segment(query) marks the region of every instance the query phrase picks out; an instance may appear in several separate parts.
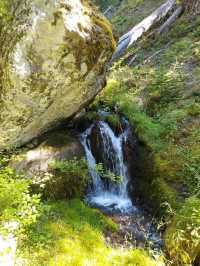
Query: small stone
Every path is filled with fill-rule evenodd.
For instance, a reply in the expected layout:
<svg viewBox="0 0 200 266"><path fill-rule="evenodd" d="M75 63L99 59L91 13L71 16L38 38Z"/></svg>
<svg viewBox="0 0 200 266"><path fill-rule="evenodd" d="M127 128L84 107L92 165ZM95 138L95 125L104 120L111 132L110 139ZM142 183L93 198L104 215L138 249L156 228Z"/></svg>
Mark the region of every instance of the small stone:
<svg viewBox="0 0 200 266"><path fill-rule="evenodd" d="M87 64L85 62L81 64L81 71L82 75L85 75L87 73L88 69Z"/></svg>

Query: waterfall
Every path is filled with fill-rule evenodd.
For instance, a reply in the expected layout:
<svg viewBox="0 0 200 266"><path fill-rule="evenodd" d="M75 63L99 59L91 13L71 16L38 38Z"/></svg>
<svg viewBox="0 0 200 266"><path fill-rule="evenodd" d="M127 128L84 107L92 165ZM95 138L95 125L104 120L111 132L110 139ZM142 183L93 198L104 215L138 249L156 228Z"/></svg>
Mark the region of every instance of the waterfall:
<svg viewBox="0 0 200 266"><path fill-rule="evenodd" d="M92 180L87 192L86 199L89 204L102 210L105 212L113 214L117 214L119 221L122 234L128 234L131 239L135 239L137 243L148 244L155 250L159 250L162 245L162 238L152 223L152 218L148 217L148 215L139 208L135 207L129 196L128 189L130 181L129 178L128 168L126 164L127 157L125 151L130 139L131 130L127 121L123 121L122 130L116 134L109 125L109 124L104 121L98 121L93 124L81 134L80 139L85 151L86 158L88 163L90 173ZM119 182L115 182L109 179L105 180L97 170L97 164L102 163L104 169L110 171L117 176L123 177ZM107 114L101 112L101 115L106 116Z"/></svg>
<svg viewBox="0 0 200 266"><path fill-rule="evenodd" d="M85 132L81 134L81 142L84 148L89 168L89 171L92 178L92 183L89 187L87 197L87 201L94 206L104 209L108 211L118 211L123 213L127 213L131 212L136 209L132 204L132 202L128 194L128 189L129 177L127 167L125 163L123 151L123 146L127 139L130 129L128 123L125 123L125 129L119 135L115 135L115 134L111 128L106 122L102 121L98 121L90 126ZM95 126L98 130L99 137L101 140L100 148L101 158L101 163L103 164L103 168L122 178L121 180L117 182L109 180L104 181L96 169L97 164L94 152L92 152L91 141L91 137L92 131Z"/></svg>

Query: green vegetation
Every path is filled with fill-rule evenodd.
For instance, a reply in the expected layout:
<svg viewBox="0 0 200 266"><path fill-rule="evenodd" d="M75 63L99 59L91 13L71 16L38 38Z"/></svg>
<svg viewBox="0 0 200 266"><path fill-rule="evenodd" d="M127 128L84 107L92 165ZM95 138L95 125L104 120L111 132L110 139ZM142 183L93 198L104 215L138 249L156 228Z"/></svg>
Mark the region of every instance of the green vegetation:
<svg viewBox="0 0 200 266"><path fill-rule="evenodd" d="M106 9L110 7L108 6L114 5L112 6L117 6L119 4L120 0L93 0L91 1L95 3L95 5L99 6L102 12L105 12Z"/></svg>
<svg viewBox="0 0 200 266"><path fill-rule="evenodd" d="M140 160L138 177L135 181L138 195L150 203L154 213L157 217L162 217L162 221L166 227L165 238L166 253L172 266L187 266L199 260L200 252L200 201L199 197L200 185L200 94L199 90L200 78L200 20L198 16L190 20L183 15L174 25L170 31L159 38L152 33L146 35L135 44L120 61L116 62L110 69L106 87L91 106L91 111L84 116L84 122L98 120L101 116L95 110L104 108L113 113L104 119L117 131L121 128L120 116L126 116L139 140L138 156ZM51 163L51 171L43 176L36 177L31 180L16 173L8 167L9 156L0 156L0 228L1 234L7 234L6 223L17 222L17 229L14 233L18 240L18 244L16 265L33 266L69 266L112 266L155 266L160 263L154 260L144 251L135 247L125 248L108 244L104 238L105 233L110 235L118 230L118 226L111 220L98 211L87 206L82 200L87 185L90 180L85 160L56 161ZM23 36L23 31L17 31L24 22L29 11L26 1L15 1L16 7L15 12L9 7L15 3L11 0L0 2L0 78L8 57L17 40ZM110 5L114 5L114 11L111 22L117 36L121 35L140 20L145 17L163 1L159 0L120 0L98 1L104 11ZM111 34L109 24L101 16L94 16L94 22ZM97 169L103 177L117 182L120 178L109 172L106 173L100 164ZM130 59L137 55L131 66L127 66L126 62ZM1 57L6 58L5 62L1 61ZM16 31L18 36L12 34ZM112 39L114 49L115 43Z"/></svg>
<svg viewBox="0 0 200 266"><path fill-rule="evenodd" d="M95 110L100 107L125 116L129 121L140 141L139 155L142 162L139 166L139 171L137 185L137 193L150 202L156 214L163 215L169 219L170 223L165 236L167 251L173 266L188 265L199 259L200 247L199 230L200 226L199 221L200 206L199 201L200 179L200 100L199 86L200 78L200 51L199 47L200 21L198 16L189 21L186 16L182 16L175 24L169 32L158 38L151 33L145 36L127 52L124 58L114 64L109 73L107 86L92 105L90 109ZM122 15L120 8L111 19L119 33L123 32L127 29L129 21L128 15ZM132 63L132 67L125 65L135 55L137 56ZM139 10L144 15L141 9L145 5L141 4ZM169 217L168 206L172 211ZM128 13L126 8L123 13Z"/></svg>
<svg viewBox="0 0 200 266"><path fill-rule="evenodd" d="M189 265L195 262L200 253L200 207L199 209L200 203L200 199L195 197L190 197L192 198L187 199L185 203L179 211L175 215L172 221L165 234L166 244L167 251L169 252L170 256L173 260L174 265L180 265L184 266Z"/></svg>
<svg viewBox="0 0 200 266"><path fill-rule="evenodd" d="M106 122L111 126L111 128L115 129L113 130L118 130L119 128L119 131L122 127L121 120L120 122L120 117L116 114L109 114L109 115L105 117Z"/></svg>
<svg viewBox="0 0 200 266"><path fill-rule="evenodd" d="M80 200L76 199L66 202L62 201L58 202L49 202L43 206L41 215L37 223L32 227L26 240L20 244L20 252L19 256L23 261L23 265L38 266L51 265L62 266L66 265L77 266L89 265L94 266L128 265L137 266L152 266L156 265L141 249L133 249L127 250L119 248L113 248L107 245L106 244L103 237L103 231L106 229L112 231L116 231L117 227L110 219L106 218L98 211L85 206Z"/></svg>
<svg viewBox="0 0 200 266"><path fill-rule="evenodd" d="M67 265L82 266L86 265L97 266L109 266L113 265L132 266L156 266L157 262L150 258L148 254L141 249L134 248L126 249L119 247L112 247L104 241L104 232L111 234L118 231L118 227L111 219L106 217L99 211L88 207L80 199L73 199L65 201L54 200L41 201L41 195L32 193L33 182L22 176L17 174L7 166L9 161L9 156L1 156L0 165L0 234L12 233L18 240L16 259L15 265L46 266L51 265L62 266ZM79 184L80 177L85 180L88 171L84 160L79 161L76 159L69 161L52 163L52 168L62 174L66 175L66 183L70 181L67 179L71 177L70 183L73 179L73 184L64 184L64 189L69 192L72 188L71 198L80 197L80 191L73 191L76 183L77 190L80 190L81 181ZM14 228L6 226L6 222L14 222L17 226ZM52 190L58 187L52 185ZM53 198L51 193L50 198Z"/></svg>
<svg viewBox="0 0 200 266"><path fill-rule="evenodd" d="M22 176L18 175L11 169L3 165L8 161L4 158L0 158L0 232L8 232L7 230L5 231L5 223L8 222L13 221L18 224L17 230L18 234L22 235L31 224L35 222L39 214L40 204L40 195L31 193L30 186L31 182Z"/></svg>
<svg viewBox="0 0 200 266"><path fill-rule="evenodd" d="M65 198L69 199L74 198L79 198L83 196L90 179L89 178L88 168L87 163L84 159L79 160L75 158L75 159L67 161L55 161L50 164L51 168L51 172L48 176L48 182L44 177L45 181L45 189L44 193L45 197L55 199L60 199Z"/></svg>
<svg viewBox="0 0 200 266"><path fill-rule="evenodd" d="M199 114L200 102L198 83L200 77L199 68L200 61L199 56L199 41L198 37L200 33L199 18L194 19L192 23L188 23L187 19L183 17L170 32L157 40L153 40L147 37L144 38L128 53L137 54L137 57L132 68L122 65L121 61L116 63L112 68L110 72L107 86L104 90L97 98L92 108L104 107L122 114L126 116L134 128L138 137L150 150L152 154L152 170L149 175L147 184L153 188L153 192L158 186L158 198L153 197L158 206L163 202L160 202L160 191L166 191L166 195L171 191L172 199L170 203L175 207L176 195L185 196L195 194L199 188L199 181L200 177L199 166L200 159L199 152L199 124L200 118ZM158 49L160 53L152 57ZM167 196L163 193L162 198L167 199ZM146 59L151 57L151 61ZM185 194L181 193L185 190Z"/></svg>
<svg viewBox="0 0 200 266"><path fill-rule="evenodd" d="M97 0L94 0L95 4L96 2L100 7L102 11L105 11L108 7L112 7L111 11L112 15L111 18L111 22L113 26L113 30L115 34L119 37L120 36L135 25L135 24L139 23L142 19L149 15L149 14L164 1L160 0L147 0L149 1L141 0L122 0L124 1L116 0L106 0L101 1Z"/></svg>

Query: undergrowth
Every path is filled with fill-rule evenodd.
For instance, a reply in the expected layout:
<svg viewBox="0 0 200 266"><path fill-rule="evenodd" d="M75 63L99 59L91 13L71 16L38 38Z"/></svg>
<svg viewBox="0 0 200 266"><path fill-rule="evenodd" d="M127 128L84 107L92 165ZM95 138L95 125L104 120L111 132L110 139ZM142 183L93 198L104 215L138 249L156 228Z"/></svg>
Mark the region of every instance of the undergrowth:
<svg viewBox="0 0 200 266"><path fill-rule="evenodd" d="M110 111L124 115L129 121L142 146L142 150L147 149L141 157L144 162L140 171L146 173L138 181L137 192L152 205L160 210L164 206L172 207L174 218L169 217L172 221L166 234L166 244L172 265L178 266L189 265L194 262L199 264L199 215L200 163L200 95L199 91L200 71L200 50L199 46L200 26L200 20L198 16L189 21L187 17L182 16L176 23L170 31L162 36L152 38L152 34L144 36L122 59L114 64L110 71L107 86L97 98L91 109L105 108ZM136 54L136 58L132 63L132 67L125 65ZM167 207L164 211L164 216L168 216ZM148 155L149 161L143 157Z"/></svg>
<svg viewBox="0 0 200 266"><path fill-rule="evenodd" d="M15 238L17 242L17 251L15 261L15 265L32 266L70 266L109 266L113 265L120 266L156 266L157 262L150 257L144 250L133 247L132 248L112 247L106 243L104 236L104 232L117 232L118 226L111 219L103 215L100 211L91 208L84 204L80 198L68 200L51 200L42 200L41 195L33 193L33 181L23 176L18 174L8 167L9 161L9 156L2 156L0 158L0 236L4 236L5 240L9 237ZM66 162L56 162L51 166L57 171L69 175L71 173L75 183L79 184L79 175L86 176L87 170L84 161L73 160ZM3 250L3 252L8 252L8 259L10 250ZM75 198L76 194L70 195ZM66 187L66 191L71 189Z"/></svg>
<svg viewBox="0 0 200 266"><path fill-rule="evenodd" d="M158 176L162 176L165 181L171 183L173 188L180 194L185 191L184 196L195 194L198 189L200 177L199 175L200 145L198 134L199 134L200 116L200 99L198 83L200 79L200 74L199 70L200 66L199 47L200 21L198 17L189 23L186 17L182 17L168 34L166 34L158 40L152 39L147 36L140 40L139 42L129 53L136 53L137 57L132 67L125 66L122 60L115 63L110 72L108 82L106 87L93 104L92 109L105 108L115 112L120 113L127 117L139 139L142 142L150 149L153 154L154 162ZM146 60L151 57L150 61ZM160 51L158 54L154 53Z"/></svg>
<svg viewBox="0 0 200 266"><path fill-rule="evenodd" d="M198 263L200 251L200 210L199 208L200 204L200 200L196 197L192 197L187 199L181 209L176 213L169 226L165 234L165 241L167 250L173 262L173 265L179 265L183 266L190 265L194 263Z"/></svg>
<svg viewBox="0 0 200 266"><path fill-rule="evenodd" d="M157 264L143 251L139 249L134 249L113 248L107 245L103 237L103 232L106 228L112 231L117 230L117 226L112 221L101 214L98 210L92 209L83 204L80 200L77 199L66 202L62 201L58 202L49 202L43 206L42 213L39 220L31 229L26 241L21 243L20 248L19 261L23 261L23 265L38 266L50 265L63 266L84 266L88 265L95 266L109 266L114 265L118 266L122 265L141 266L153 266Z"/></svg>

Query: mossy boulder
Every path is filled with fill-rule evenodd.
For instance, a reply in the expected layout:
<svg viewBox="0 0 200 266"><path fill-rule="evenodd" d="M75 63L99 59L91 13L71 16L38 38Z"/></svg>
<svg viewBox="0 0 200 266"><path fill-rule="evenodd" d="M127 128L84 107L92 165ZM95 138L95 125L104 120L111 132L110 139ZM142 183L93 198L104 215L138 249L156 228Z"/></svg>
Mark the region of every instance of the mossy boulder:
<svg viewBox="0 0 200 266"><path fill-rule="evenodd" d="M10 56L10 61L6 63L1 74L1 78L2 88L0 92L0 150L7 149L22 145L68 119L77 113L92 100L95 96L105 85L105 76L106 66L112 55L115 45L109 22L99 14L96 8L89 1L73 0L45 1L33 0L28 24L20 26L26 29L24 36L18 41Z"/></svg>

